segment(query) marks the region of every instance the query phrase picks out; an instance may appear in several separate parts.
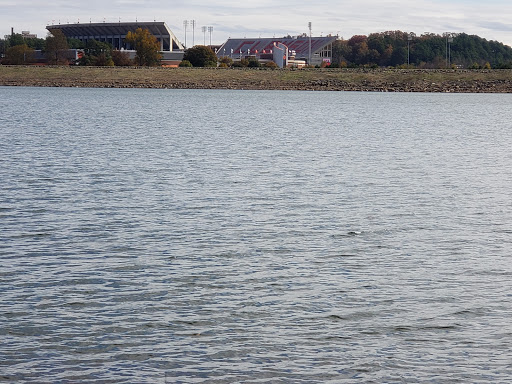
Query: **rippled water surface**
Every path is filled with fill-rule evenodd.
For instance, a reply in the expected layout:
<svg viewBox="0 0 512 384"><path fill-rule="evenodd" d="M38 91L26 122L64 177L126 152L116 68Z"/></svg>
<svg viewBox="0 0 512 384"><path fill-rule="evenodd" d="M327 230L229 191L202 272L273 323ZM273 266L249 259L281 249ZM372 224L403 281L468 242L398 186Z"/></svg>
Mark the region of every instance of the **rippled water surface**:
<svg viewBox="0 0 512 384"><path fill-rule="evenodd" d="M512 95L332 93L322 92L0 88L0 382L174 383L296 383L415 382L430 383L509 382L512 377Z"/></svg>

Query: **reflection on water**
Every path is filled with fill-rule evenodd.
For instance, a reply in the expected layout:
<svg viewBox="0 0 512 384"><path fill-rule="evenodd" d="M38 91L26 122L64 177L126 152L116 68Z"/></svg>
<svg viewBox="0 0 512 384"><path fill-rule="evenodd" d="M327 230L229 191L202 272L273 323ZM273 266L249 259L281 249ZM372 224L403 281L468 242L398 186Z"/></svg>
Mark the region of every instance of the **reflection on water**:
<svg viewBox="0 0 512 384"><path fill-rule="evenodd" d="M511 245L512 135L509 128L511 95L384 94L368 93L0 88L4 104L0 120L0 357L0 381L13 382L281 382L451 382L504 382L512 375L510 344L512 340L510 294L512 286Z"/></svg>

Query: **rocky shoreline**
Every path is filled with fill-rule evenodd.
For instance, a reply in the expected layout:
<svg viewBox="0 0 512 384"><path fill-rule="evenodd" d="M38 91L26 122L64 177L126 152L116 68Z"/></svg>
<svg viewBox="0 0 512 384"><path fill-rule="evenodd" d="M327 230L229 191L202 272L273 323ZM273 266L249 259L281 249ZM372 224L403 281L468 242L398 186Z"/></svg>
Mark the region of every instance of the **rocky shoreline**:
<svg viewBox="0 0 512 384"><path fill-rule="evenodd" d="M483 93L512 93L512 70L457 70L375 69L289 69L280 70L260 69L185 68L161 68L47 67L27 66L23 67L0 66L0 86L72 87L123 88L199 89L291 90L324 91L406 92Z"/></svg>

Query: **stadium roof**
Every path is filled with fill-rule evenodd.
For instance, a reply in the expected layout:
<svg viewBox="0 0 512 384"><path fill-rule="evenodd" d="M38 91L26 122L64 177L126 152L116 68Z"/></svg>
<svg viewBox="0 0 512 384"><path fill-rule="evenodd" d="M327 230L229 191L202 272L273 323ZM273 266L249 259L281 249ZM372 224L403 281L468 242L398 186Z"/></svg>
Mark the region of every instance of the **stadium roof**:
<svg viewBox="0 0 512 384"><path fill-rule="evenodd" d="M217 51L217 55L221 56L228 55L232 53L236 54L249 52L252 53L269 53L273 48L275 42L279 42L287 46L290 51L295 51L295 56L299 58L307 58L309 54L309 37L304 35L296 37L270 38L258 38L252 39L242 38L228 39ZM311 51L312 55L319 52L327 46L337 40L337 36L329 36L325 37L311 37Z"/></svg>
<svg viewBox="0 0 512 384"><path fill-rule="evenodd" d="M106 41L114 45L115 48L123 48L123 44L122 39L124 39L129 31L133 32L138 28L146 29L160 41L162 45L162 50L168 51L177 50L183 50L184 48L177 38L164 22L158 22L130 22L108 23L87 23L67 24L49 25L45 28L50 31L56 29L60 29L66 37L78 39L84 41L94 39L100 41Z"/></svg>

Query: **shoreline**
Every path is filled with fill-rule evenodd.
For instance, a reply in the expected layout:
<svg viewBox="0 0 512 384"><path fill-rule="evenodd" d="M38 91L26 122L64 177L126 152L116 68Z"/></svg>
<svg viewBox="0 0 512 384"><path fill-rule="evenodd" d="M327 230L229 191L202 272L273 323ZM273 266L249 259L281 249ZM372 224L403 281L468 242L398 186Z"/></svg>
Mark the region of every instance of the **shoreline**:
<svg viewBox="0 0 512 384"><path fill-rule="evenodd" d="M206 68L119 67L37 66L0 66L0 86L66 87L101 88L142 88L165 89L213 89L333 91L455 93L512 93L512 70L388 69L294 69Z"/></svg>

